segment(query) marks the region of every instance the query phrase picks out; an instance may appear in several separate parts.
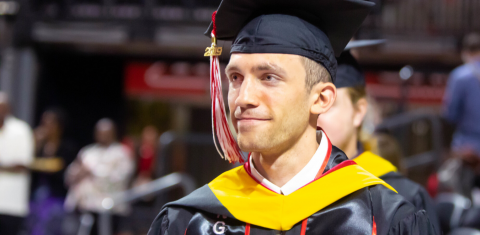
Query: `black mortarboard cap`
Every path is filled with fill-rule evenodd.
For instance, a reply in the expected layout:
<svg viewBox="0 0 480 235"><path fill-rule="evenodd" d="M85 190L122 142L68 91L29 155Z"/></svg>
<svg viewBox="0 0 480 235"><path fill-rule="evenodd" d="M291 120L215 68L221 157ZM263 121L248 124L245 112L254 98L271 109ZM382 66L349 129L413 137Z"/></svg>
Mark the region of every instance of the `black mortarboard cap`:
<svg viewBox="0 0 480 235"><path fill-rule="evenodd" d="M365 86L365 78L362 70L360 66L356 60L352 55L349 50L345 50L340 56L337 60L338 62L337 71L337 75L334 83L337 88L350 87Z"/></svg>
<svg viewBox="0 0 480 235"><path fill-rule="evenodd" d="M223 0L218 8L216 16L216 37L220 40L233 40L231 52L248 53L274 53L293 54L307 57L323 65L329 72L332 78L335 79L337 61L334 56L339 56L350 39L368 14L374 3L360 0L229 0ZM213 27L212 23L205 34L209 37Z"/></svg>
<svg viewBox="0 0 480 235"><path fill-rule="evenodd" d="M365 79L363 71L361 67L357 61L350 52L350 49L371 46L378 45L386 42L387 41L382 39L380 40L358 40L348 43L345 49L337 60L338 62L336 79L334 83L337 88L348 87L352 87L365 86Z"/></svg>

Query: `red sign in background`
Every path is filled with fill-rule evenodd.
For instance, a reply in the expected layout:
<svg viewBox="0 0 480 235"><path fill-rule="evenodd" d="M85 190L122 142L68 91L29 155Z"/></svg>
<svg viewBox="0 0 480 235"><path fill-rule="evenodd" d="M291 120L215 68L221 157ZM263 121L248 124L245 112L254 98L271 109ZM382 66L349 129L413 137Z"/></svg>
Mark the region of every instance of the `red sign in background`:
<svg viewBox="0 0 480 235"><path fill-rule="evenodd" d="M208 63L201 63L193 64L185 62L178 62L170 64L165 62L146 63L144 62L131 62L133 63L128 63L125 69L125 90L127 95L138 96L148 95L149 96L158 96L167 97L171 96L175 97L182 96L201 96L208 95L209 91L209 67Z"/></svg>

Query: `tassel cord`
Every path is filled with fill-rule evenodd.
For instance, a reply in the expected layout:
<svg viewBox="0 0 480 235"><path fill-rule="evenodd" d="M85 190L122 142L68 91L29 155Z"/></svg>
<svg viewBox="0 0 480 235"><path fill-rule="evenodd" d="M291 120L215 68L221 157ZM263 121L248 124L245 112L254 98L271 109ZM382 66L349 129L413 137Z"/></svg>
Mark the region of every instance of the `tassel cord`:
<svg viewBox="0 0 480 235"><path fill-rule="evenodd" d="M239 147L230 130L226 113L222 90L222 84L221 77L219 60L218 56L211 54L210 57L210 90L212 102L212 128L214 144L221 157L231 162L237 162L243 163L244 161ZM212 50L215 50L216 44L216 24L215 20L216 12L212 14L213 29L211 35L212 39ZM219 144L222 151L221 152L218 146ZM215 137L215 135L218 139L218 143Z"/></svg>

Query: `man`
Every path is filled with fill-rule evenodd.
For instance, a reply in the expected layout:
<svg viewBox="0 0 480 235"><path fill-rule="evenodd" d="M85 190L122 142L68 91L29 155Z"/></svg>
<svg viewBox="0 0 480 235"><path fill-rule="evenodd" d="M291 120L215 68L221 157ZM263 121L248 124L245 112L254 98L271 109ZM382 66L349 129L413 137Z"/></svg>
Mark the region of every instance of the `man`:
<svg viewBox="0 0 480 235"><path fill-rule="evenodd" d="M29 190L30 176L27 168L33 160L34 142L32 132L28 124L10 115L8 97L6 93L0 91L0 234L11 235L17 235L22 228L23 222L29 211L28 206Z"/></svg>
<svg viewBox="0 0 480 235"><path fill-rule="evenodd" d="M340 53L356 29L368 13L371 3L362 1L295 1L223 0L208 33L221 39L234 39L229 63L226 69L229 85L228 101L233 125L237 133L237 141L240 149L251 153L246 164L224 173L211 182L179 201L167 204L152 224L149 235L184 234L349 234L434 234L424 211L415 212L414 207L393 191L383 182L347 159L344 153L331 145L324 133L319 144L315 141L317 117L328 110L335 100L336 88L330 81L335 77L336 67L335 52ZM222 103L219 98L213 108L214 125L220 145L228 160L235 153L225 125L219 126L218 106ZM216 60L212 55L212 86L217 89L222 87L218 82ZM218 92L213 89L212 97L217 99Z"/></svg>
<svg viewBox="0 0 480 235"><path fill-rule="evenodd" d="M453 70L449 77L443 102L443 117L448 121L455 126L455 131L452 139L451 148L453 155L463 162L464 166L459 173L459 182L452 185L454 190L471 199L471 191L474 186L480 187L478 177L480 170L480 125L477 124L480 117L480 111L478 108L478 102L480 99L480 33L472 33L465 36L462 47L462 59L465 64Z"/></svg>
<svg viewBox="0 0 480 235"><path fill-rule="evenodd" d="M473 33L466 36L463 42L462 54L462 58L465 64L452 71L449 78L444 99L444 116L447 120L456 125L456 129L452 141L452 150L467 157L472 156L478 163L480 156L480 125L477 124L480 119L480 110L478 104L480 97L480 33Z"/></svg>
<svg viewBox="0 0 480 235"><path fill-rule="evenodd" d="M343 150L350 159L352 159L363 168L386 182L397 190L399 194L403 196L416 207L417 210L425 210L437 234L441 233L438 219L433 201L422 186L404 177L397 172L397 167L385 159L376 155L370 151L365 151L359 137L361 133L362 123L366 114L368 103L366 96L365 79L362 69L350 52L350 50L346 50L341 55L338 60L337 76L335 81L335 85L337 89L337 97L332 108L327 112L319 116L317 124L328 134L333 144ZM355 48L372 45L377 40L358 40L349 44L356 44Z"/></svg>
<svg viewBox="0 0 480 235"><path fill-rule="evenodd" d="M113 196L126 190L134 168L133 158L130 151L124 146L116 141L116 130L114 122L109 119L100 119L95 126L95 137L96 143L85 147L80 152L76 160L68 168L66 174L66 181L70 188L67 195L65 206L68 211L78 210L82 213L89 213L95 216L95 222L97 222L99 213L105 212L104 199ZM119 205L111 209L114 215L113 220L113 233L125 232L123 221L129 209L127 205ZM98 234L95 224L91 231L91 234Z"/></svg>

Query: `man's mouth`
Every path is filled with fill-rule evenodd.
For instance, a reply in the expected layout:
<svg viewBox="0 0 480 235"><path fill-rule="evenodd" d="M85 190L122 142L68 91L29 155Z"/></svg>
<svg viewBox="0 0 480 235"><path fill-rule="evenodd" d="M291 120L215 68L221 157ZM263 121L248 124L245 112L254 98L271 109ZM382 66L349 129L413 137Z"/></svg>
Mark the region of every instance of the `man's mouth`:
<svg viewBox="0 0 480 235"><path fill-rule="evenodd" d="M236 120L241 121L266 121L270 119L253 118L240 118Z"/></svg>
<svg viewBox="0 0 480 235"><path fill-rule="evenodd" d="M237 119L237 124L240 129L247 127L252 127L258 125L260 125L267 122L270 119L252 118L240 118L242 119Z"/></svg>

